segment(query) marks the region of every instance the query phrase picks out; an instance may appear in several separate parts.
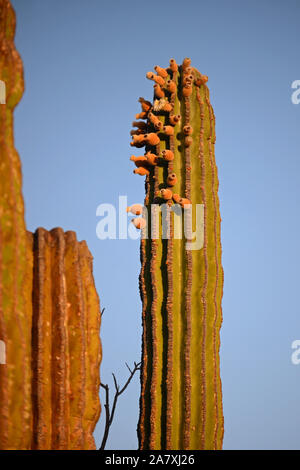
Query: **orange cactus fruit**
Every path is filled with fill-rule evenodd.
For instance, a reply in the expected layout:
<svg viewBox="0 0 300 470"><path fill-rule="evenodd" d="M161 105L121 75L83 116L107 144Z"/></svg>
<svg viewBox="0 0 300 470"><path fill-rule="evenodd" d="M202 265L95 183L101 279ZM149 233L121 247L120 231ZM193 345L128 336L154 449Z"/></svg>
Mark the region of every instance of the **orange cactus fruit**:
<svg viewBox="0 0 300 470"><path fill-rule="evenodd" d="M142 111L144 112L139 113L138 112L135 116L136 119L146 119L147 117L147 112Z"/></svg>
<svg viewBox="0 0 300 470"><path fill-rule="evenodd" d="M132 147L141 148L145 146L145 142L138 143L134 143L133 141L131 142L130 143L130 144Z"/></svg>
<svg viewBox="0 0 300 470"><path fill-rule="evenodd" d="M182 92L182 93L184 97L188 97L191 96L192 92L192 87L190 84L189 86L187 85L183 87Z"/></svg>
<svg viewBox="0 0 300 470"><path fill-rule="evenodd" d="M178 66L175 60L176 59L171 58L173 59L170 59L170 68L172 72L177 72L178 70Z"/></svg>
<svg viewBox="0 0 300 470"><path fill-rule="evenodd" d="M132 143L134 145L138 144L142 144L144 142L145 138L145 135L147 134L141 134L139 135L132 135L133 140Z"/></svg>
<svg viewBox="0 0 300 470"><path fill-rule="evenodd" d="M147 160L145 156L138 156L132 155L130 158L131 161L135 162L139 161L143 162L142 161L146 162L146 160Z"/></svg>
<svg viewBox="0 0 300 470"><path fill-rule="evenodd" d="M191 203L191 201L190 200L186 198L182 198L181 196L177 194L173 194L173 200L176 204L180 204L182 208L183 207L186 205L190 205Z"/></svg>
<svg viewBox="0 0 300 470"><path fill-rule="evenodd" d="M186 125L183 127L183 131L186 136L188 136L192 134L193 130L193 129L190 125Z"/></svg>
<svg viewBox="0 0 300 470"><path fill-rule="evenodd" d="M161 189L160 193L162 198L165 200L171 200L172 198L172 191L170 189L164 188L166 189Z"/></svg>
<svg viewBox="0 0 300 470"><path fill-rule="evenodd" d="M192 85L194 78L192 74L185 74L183 80L183 84L184 86L188 85Z"/></svg>
<svg viewBox="0 0 300 470"><path fill-rule="evenodd" d="M184 73L186 74L190 74L194 75L194 71L193 67L189 67L191 66L187 67L184 69Z"/></svg>
<svg viewBox="0 0 300 470"><path fill-rule="evenodd" d="M137 229L141 229L145 228L146 224L146 220L143 218L142 218L138 217L140 218L135 218L130 221L133 223L133 224Z"/></svg>
<svg viewBox="0 0 300 470"><path fill-rule="evenodd" d="M208 81L208 76L204 75L202 75L195 80L195 85L199 87L204 84Z"/></svg>
<svg viewBox="0 0 300 470"><path fill-rule="evenodd" d="M139 168L147 168L148 166L148 162L146 158L143 160L137 160L134 162L136 167Z"/></svg>
<svg viewBox="0 0 300 470"><path fill-rule="evenodd" d="M139 129L134 129L130 131L130 135L132 136L137 135L141 135L145 133L145 130Z"/></svg>
<svg viewBox="0 0 300 470"><path fill-rule="evenodd" d="M175 193L172 195L172 200L173 198L174 203L179 203L180 199L181 199L180 195L179 195Z"/></svg>
<svg viewBox="0 0 300 470"><path fill-rule="evenodd" d="M132 123L132 127L137 127L138 129L145 130L147 128L147 124L143 121L133 121Z"/></svg>
<svg viewBox="0 0 300 470"><path fill-rule="evenodd" d="M173 126L165 125L167 126L163 126L163 132L168 136L174 135L174 128Z"/></svg>
<svg viewBox="0 0 300 470"><path fill-rule="evenodd" d="M131 206L128 206L126 210L127 213L131 213L135 215L141 215L143 211L143 206L140 204L135 204Z"/></svg>
<svg viewBox="0 0 300 470"><path fill-rule="evenodd" d="M154 93L157 98L159 98L159 99L164 97L165 95L165 94L160 85L156 83L154 86Z"/></svg>
<svg viewBox="0 0 300 470"><path fill-rule="evenodd" d="M167 86L167 90L171 93L175 93L177 88L177 87L175 82L171 80L167 80L166 84Z"/></svg>
<svg viewBox="0 0 300 470"><path fill-rule="evenodd" d="M163 111L167 112L171 112L173 109L173 107L171 103L167 102L166 102L162 108Z"/></svg>
<svg viewBox="0 0 300 470"><path fill-rule="evenodd" d="M157 121L154 126L156 131L161 131L163 127L163 123L161 121Z"/></svg>
<svg viewBox="0 0 300 470"><path fill-rule="evenodd" d="M160 66L155 66L154 69L158 75L162 77L162 78L166 78L168 75L168 73L166 69L164 68L158 67Z"/></svg>
<svg viewBox="0 0 300 470"><path fill-rule="evenodd" d="M191 201L189 199L185 198L180 198L178 202L179 202L179 203L183 208L186 205L190 205L191 203Z"/></svg>
<svg viewBox="0 0 300 470"><path fill-rule="evenodd" d="M189 58L185 58L183 61L182 67L183 69L184 70L189 67L190 67L191 63L191 59Z"/></svg>
<svg viewBox="0 0 300 470"><path fill-rule="evenodd" d="M147 72L146 76L149 80L153 80L154 81L158 84L164 87L165 81L162 77L151 72Z"/></svg>
<svg viewBox="0 0 300 470"><path fill-rule="evenodd" d="M174 126L179 123L179 122L181 118L182 117L178 114L176 115L171 115L169 118L170 124Z"/></svg>
<svg viewBox="0 0 300 470"><path fill-rule="evenodd" d="M137 175L146 176L150 174L149 170L144 167L143 168L142 166L134 170L133 171L134 174L139 174Z"/></svg>
<svg viewBox="0 0 300 470"><path fill-rule="evenodd" d="M158 160L158 156L150 152L147 152L145 157L148 164L152 166L158 165L157 164Z"/></svg>
<svg viewBox="0 0 300 470"><path fill-rule="evenodd" d="M166 149L162 151L162 157L164 160L169 162L170 161L174 160L174 154L171 150L167 149Z"/></svg>
<svg viewBox="0 0 300 470"><path fill-rule="evenodd" d="M147 112L151 109L152 105L153 104L149 101L147 101L142 97L140 97L139 100L138 100L141 105L142 109L142 111Z"/></svg>
<svg viewBox="0 0 300 470"><path fill-rule="evenodd" d="M149 112L148 117L148 118L153 125L155 125L160 122L159 118L156 116L151 112Z"/></svg>
<svg viewBox="0 0 300 470"><path fill-rule="evenodd" d="M157 134L153 133L148 133L150 134L146 134L143 136L146 143L152 146L158 145L160 143L160 139Z"/></svg>
<svg viewBox="0 0 300 470"><path fill-rule="evenodd" d="M172 187L173 186L177 183L177 178L175 173L172 173L168 175L167 180L167 185Z"/></svg>

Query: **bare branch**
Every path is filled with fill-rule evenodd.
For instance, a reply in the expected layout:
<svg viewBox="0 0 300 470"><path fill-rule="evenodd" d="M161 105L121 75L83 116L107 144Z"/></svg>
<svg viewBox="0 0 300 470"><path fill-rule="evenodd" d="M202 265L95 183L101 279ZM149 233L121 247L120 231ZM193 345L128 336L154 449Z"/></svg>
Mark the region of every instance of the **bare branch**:
<svg viewBox="0 0 300 470"><path fill-rule="evenodd" d="M105 306L101 311L101 318L105 310Z"/></svg>
<svg viewBox="0 0 300 470"><path fill-rule="evenodd" d="M109 395L109 385L100 383L100 386L105 389L105 404L104 406L106 413L105 429L100 449L98 450L104 450L108 437L111 424L112 424L116 408L118 398L126 389L130 383L134 375L141 367L141 363L134 362L134 368L131 370L127 363L125 363L127 367L130 372L130 376L124 385L121 390L114 373L112 373L113 378L115 387L115 393L112 407L110 412Z"/></svg>
<svg viewBox="0 0 300 470"><path fill-rule="evenodd" d="M115 376L113 372L112 374L113 378L116 391L117 395L119 391L119 386L118 384Z"/></svg>
<svg viewBox="0 0 300 470"><path fill-rule="evenodd" d="M119 392L119 395L121 395L125 390L131 381L134 375L137 370L140 370L140 367L141 363L138 363L138 364L134 362L134 368L131 373L127 381L123 387Z"/></svg>
<svg viewBox="0 0 300 470"><path fill-rule="evenodd" d="M107 440L109 431L109 426L108 424L110 419L110 415L109 396L109 388L107 384L104 384L100 383L100 387L101 385L105 390L105 405L104 405L106 417L106 423L103 437L102 441L101 450L104 442L104 447Z"/></svg>

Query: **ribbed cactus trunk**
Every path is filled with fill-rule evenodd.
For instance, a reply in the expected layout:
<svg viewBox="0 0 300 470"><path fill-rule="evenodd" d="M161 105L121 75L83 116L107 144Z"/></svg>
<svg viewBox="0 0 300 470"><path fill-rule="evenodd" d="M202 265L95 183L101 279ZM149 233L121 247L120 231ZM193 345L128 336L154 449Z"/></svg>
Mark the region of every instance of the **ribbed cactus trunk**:
<svg viewBox="0 0 300 470"><path fill-rule="evenodd" d="M168 69L155 68L157 74L148 73L147 77L155 81L155 95L153 104L141 99L142 113L135 118L146 119L146 124L134 123L138 130L132 132L133 140L131 145L139 147L146 146L145 159L132 157L138 167L135 173L146 174L146 191L145 206L148 210L148 228L144 229L146 237L141 240L141 261L140 288L143 306L142 312L143 324L140 414L138 429L139 445L141 449L221 449L223 436L223 419L219 356L220 337L219 332L222 320L221 303L223 284L223 272L221 264L220 221L218 191L218 178L214 155L215 133L215 119L206 84L207 78L190 66L190 60L186 58L179 68L173 59ZM171 236L163 240L161 232L163 214L159 220L159 226L154 226L156 218L149 218L151 203L159 204L163 202L172 207L173 202L183 208L188 204L192 203L193 227L194 232L197 224L202 227L203 245L197 249L188 250L186 238L178 239L173 235L177 216L172 213L167 228ZM153 236L159 229L161 234L157 240ZM198 221L195 213L199 204Z"/></svg>
<svg viewBox="0 0 300 470"><path fill-rule="evenodd" d="M39 228L34 235L26 232L22 191L22 183L20 159L14 147L13 134L13 111L24 90L22 62L14 46L15 14L8 0L0 0L0 77L6 88L6 103L0 105L0 330L1 352L5 353L0 362L0 449L95 449L93 431L100 414L99 389L100 383L99 370L101 358L101 346L99 334L101 316L98 296L94 284L92 270L92 258L85 242L77 242L75 234L58 228L49 232Z"/></svg>
<svg viewBox="0 0 300 470"><path fill-rule="evenodd" d="M22 63L14 45L15 23L15 14L7 0L0 0L0 79L6 84L6 104L0 104L0 340L5 344L6 364L0 365L0 449L21 448L29 448L31 443L31 422L32 418L30 381L31 377L31 280L32 276L30 262L27 258L26 229L24 219L24 208L22 194L22 181L20 159L14 146L13 135L13 110L20 100L22 96L24 88Z"/></svg>
<svg viewBox="0 0 300 470"><path fill-rule="evenodd" d="M28 234L33 256L33 306L32 351L33 449L95 449L93 432L100 414L99 389L99 372L101 356L101 347L99 338L100 318L99 300L94 284L92 272L92 258L85 242L77 242L75 232L65 232L58 228L49 232L41 228L33 234Z"/></svg>

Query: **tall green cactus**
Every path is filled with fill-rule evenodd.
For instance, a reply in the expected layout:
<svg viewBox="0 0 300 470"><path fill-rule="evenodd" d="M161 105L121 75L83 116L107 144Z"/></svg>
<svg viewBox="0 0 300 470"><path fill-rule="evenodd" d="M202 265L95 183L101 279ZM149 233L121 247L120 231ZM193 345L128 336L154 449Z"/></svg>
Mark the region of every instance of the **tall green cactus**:
<svg viewBox="0 0 300 470"><path fill-rule="evenodd" d="M137 129L131 132L133 139L131 145L139 148L145 146L145 155L131 157L138 168L133 172L146 176L145 208L150 209L151 204L166 202L171 209L173 202L184 208L187 204L192 203L193 231L196 223L196 206L203 208L203 245L197 249L189 249L186 239L177 239L174 234L176 215L172 214L168 223L169 237L164 239L161 234L157 240L153 235L162 227L163 214L159 220L159 227L154 227L155 218L151 219L148 212L148 225L144 228L143 218L133 219L135 226L142 229L140 289L143 306L142 313L143 326L140 413L138 428L139 445L141 449L221 449L223 437L223 419L219 356L220 337L219 332L222 320L221 302L223 287L223 272L221 264L220 221L218 191L218 177L214 154L215 132L215 119L206 84L207 78L190 66L190 59L184 59L182 66L178 66L173 58L168 69L154 67L157 73L147 72L147 78L154 81L154 104L139 98L143 109L135 118L147 120L132 123Z"/></svg>

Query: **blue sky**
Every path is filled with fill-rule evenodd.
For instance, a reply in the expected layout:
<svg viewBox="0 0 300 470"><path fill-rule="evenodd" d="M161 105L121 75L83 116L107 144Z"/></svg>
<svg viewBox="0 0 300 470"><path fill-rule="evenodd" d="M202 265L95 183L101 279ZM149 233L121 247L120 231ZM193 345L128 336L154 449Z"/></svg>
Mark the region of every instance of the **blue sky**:
<svg viewBox="0 0 300 470"><path fill-rule="evenodd" d="M129 133L135 113L139 112L138 97L152 98L152 87L144 75L156 65L167 66L171 56L179 62L186 56L192 57L192 65L208 76L212 102L216 116L216 157L219 170L222 225L223 262L225 277L221 339L221 371L223 386L225 425L224 449L299 449L299 426L300 416L299 389L300 367L291 363L292 341L300 338L299 285L299 188L300 106L291 102L291 83L300 78L298 55L300 3L296 0L261 0L240 2L235 0L140 2L136 1L68 0L12 0L17 14L16 44L24 62L26 91L15 113L15 129L16 145L22 158L27 227L32 231L41 226L50 229L57 226L76 231L79 239L86 239L94 257L94 273L102 307L106 307L101 333L104 355L101 371L103 381L111 383L111 371L115 372L121 383L128 377L124 362L139 360L141 345L141 305L138 292L139 257L139 240L99 240L96 236L96 208L101 202L117 204L119 195L127 195L129 204L143 200L143 179L133 175L130 158ZM122 449L137 449L136 427L138 416L139 381L136 376L128 391L121 397L107 448ZM99 444L103 430L101 420L94 434Z"/></svg>

